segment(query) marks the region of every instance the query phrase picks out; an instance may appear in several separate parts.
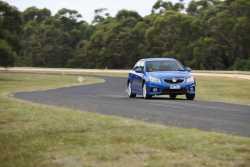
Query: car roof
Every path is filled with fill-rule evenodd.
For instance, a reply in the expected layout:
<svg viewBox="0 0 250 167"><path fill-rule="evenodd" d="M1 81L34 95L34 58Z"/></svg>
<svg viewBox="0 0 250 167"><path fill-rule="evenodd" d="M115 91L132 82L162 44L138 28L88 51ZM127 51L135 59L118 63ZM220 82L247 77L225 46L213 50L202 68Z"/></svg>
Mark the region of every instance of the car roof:
<svg viewBox="0 0 250 167"><path fill-rule="evenodd" d="M142 61L157 61L170 60L177 60L173 58L146 58L144 59L139 60Z"/></svg>

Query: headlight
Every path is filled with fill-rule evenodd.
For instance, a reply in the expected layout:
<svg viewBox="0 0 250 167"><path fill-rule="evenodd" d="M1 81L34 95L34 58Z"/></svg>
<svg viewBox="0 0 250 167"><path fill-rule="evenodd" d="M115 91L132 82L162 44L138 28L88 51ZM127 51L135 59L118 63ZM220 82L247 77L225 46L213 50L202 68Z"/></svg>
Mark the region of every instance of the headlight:
<svg viewBox="0 0 250 167"><path fill-rule="evenodd" d="M154 78L156 77L149 76L149 81L155 83L161 83L161 80L158 78Z"/></svg>
<svg viewBox="0 0 250 167"><path fill-rule="evenodd" d="M193 83L194 82L194 78L195 77L191 76L187 78L186 77L186 82L189 83Z"/></svg>

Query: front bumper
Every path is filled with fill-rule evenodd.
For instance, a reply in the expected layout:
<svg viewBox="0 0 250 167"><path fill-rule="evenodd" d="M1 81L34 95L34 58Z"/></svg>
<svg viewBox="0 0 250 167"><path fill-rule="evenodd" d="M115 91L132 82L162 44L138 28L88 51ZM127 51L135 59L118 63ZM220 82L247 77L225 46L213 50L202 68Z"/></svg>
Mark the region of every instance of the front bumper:
<svg viewBox="0 0 250 167"><path fill-rule="evenodd" d="M196 86L195 82L191 83L187 83L185 82L177 84L180 85L180 89L170 89L170 85L172 84L163 83L165 84L158 84L150 82L146 82L147 90L147 94L150 95L154 96L155 95L166 95L173 94L178 95L191 94L195 94L195 86Z"/></svg>

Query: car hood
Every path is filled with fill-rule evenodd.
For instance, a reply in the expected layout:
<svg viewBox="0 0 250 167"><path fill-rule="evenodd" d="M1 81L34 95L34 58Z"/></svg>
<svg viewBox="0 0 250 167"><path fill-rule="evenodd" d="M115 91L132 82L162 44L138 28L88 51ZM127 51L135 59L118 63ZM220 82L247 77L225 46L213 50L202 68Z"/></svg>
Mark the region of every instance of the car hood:
<svg viewBox="0 0 250 167"><path fill-rule="evenodd" d="M162 78L166 79L171 78L186 78L192 75L191 74L191 73L187 71L158 71L156 72L148 72L148 76L150 76L162 79Z"/></svg>

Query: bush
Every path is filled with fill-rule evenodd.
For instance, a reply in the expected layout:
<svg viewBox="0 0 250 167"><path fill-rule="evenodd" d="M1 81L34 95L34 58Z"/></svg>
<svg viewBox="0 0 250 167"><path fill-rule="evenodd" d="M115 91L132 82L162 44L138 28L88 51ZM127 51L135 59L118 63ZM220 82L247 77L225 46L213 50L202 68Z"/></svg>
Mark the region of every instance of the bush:
<svg viewBox="0 0 250 167"><path fill-rule="evenodd" d="M2 40L0 40L0 66L6 67L11 66L15 65L14 64L15 57L16 53L12 51L12 49L6 41Z"/></svg>
<svg viewBox="0 0 250 167"><path fill-rule="evenodd" d="M242 70L246 71L250 70L250 58L246 59L237 59L234 64L233 67L234 70Z"/></svg>

